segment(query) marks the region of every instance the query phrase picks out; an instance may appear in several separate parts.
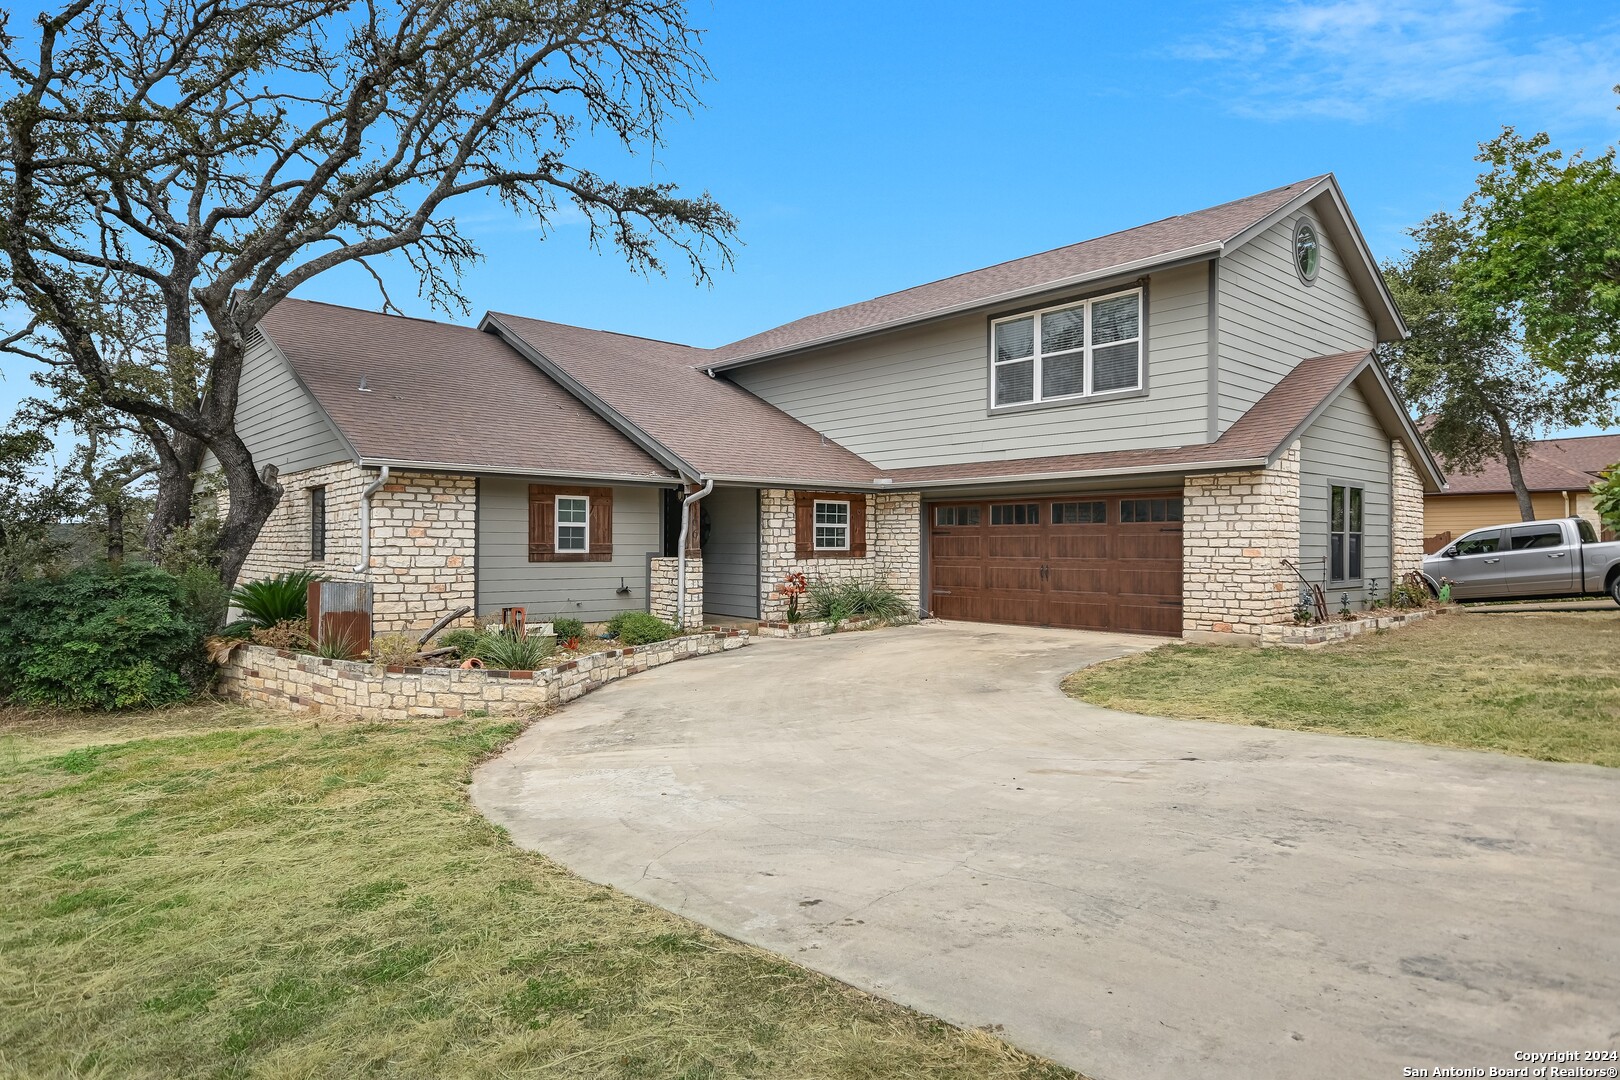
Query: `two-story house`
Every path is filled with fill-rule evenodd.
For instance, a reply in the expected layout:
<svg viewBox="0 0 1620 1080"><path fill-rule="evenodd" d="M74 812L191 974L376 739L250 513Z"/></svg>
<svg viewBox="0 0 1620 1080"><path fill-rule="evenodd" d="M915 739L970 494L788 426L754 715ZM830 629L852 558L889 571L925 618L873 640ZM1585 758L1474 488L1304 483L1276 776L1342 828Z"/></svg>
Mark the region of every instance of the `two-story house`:
<svg viewBox="0 0 1620 1080"><path fill-rule="evenodd" d="M667 617L782 618L781 580L790 572L888 582L924 615L1241 641L1293 615L1303 578L1358 607L1422 559L1424 491L1441 491L1444 479L1371 351L1406 331L1333 176L1325 176L811 316L713 350L491 312L472 328L289 299L263 320L243 382L239 428L258 462L277 466L286 493L244 568L245 579L300 567L374 583L377 628L422 628L456 606L602 619L626 609L651 609Z"/></svg>

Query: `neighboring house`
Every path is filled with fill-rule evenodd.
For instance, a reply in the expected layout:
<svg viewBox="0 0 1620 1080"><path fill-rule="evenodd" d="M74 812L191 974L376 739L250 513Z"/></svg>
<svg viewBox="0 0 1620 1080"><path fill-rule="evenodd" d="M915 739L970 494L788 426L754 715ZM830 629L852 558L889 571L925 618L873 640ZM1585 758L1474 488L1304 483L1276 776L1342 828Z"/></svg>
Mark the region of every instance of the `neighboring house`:
<svg viewBox="0 0 1620 1080"><path fill-rule="evenodd" d="M1370 350L1405 331L1334 178L1326 176L823 313L711 350L492 312L475 329L289 299L263 319L242 386L239 430L261 464L276 464L286 492L243 571L247 578L301 567L374 582L378 629L419 628L463 603L485 613L520 604L535 618L569 613L591 621L634 608L675 616L675 582L685 562L685 617L782 618L786 603L775 591L786 573L887 582L913 607L942 617L1251 641L1262 624L1290 620L1299 592L1296 571L1357 603L1421 559L1423 491L1439 492L1444 480ZM677 549L683 496L697 494L685 560ZM371 486L369 538L362 538L360 504Z"/></svg>
<svg viewBox="0 0 1620 1080"><path fill-rule="evenodd" d="M1521 459L1521 468L1537 519L1585 517L1601 534L1604 530L1589 489L1603 470L1620 462L1620 433L1544 440L1532 443ZM1521 513L1502 458L1488 460L1477 474L1450 471L1447 490L1425 496L1426 549L1432 552L1471 529L1521 520Z"/></svg>

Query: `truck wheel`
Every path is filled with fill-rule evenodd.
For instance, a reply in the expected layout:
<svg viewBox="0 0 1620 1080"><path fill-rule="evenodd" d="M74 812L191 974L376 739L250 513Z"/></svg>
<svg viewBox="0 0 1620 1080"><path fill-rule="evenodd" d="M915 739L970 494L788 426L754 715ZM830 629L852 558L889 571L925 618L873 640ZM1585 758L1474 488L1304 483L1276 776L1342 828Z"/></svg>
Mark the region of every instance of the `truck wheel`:
<svg viewBox="0 0 1620 1080"><path fill-rule="evenodd" d="M1616 604L1620 606L1620 574L1616 574L1609 582L1609 594Z"/></svg>

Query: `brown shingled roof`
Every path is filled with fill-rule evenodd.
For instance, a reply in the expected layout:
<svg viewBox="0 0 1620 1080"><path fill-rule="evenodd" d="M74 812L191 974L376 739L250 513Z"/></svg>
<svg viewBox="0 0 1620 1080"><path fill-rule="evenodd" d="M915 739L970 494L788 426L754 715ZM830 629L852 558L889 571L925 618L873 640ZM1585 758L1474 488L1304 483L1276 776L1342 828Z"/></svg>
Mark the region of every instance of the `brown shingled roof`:
<svg viewBox="0 0 1620 1080"><path fill-rule="evenodd" d="M288 359L296 373L362 458L530 472L541 475L581 475L668 480L673 474L495 336L468 327L388 315L310 301L287 299L277 304L259 326ZM358 390L362 377L370 393Z"/></svg>
<svg viewBox="0 0 1620 1080"><path fill-rule="evenodd" d="M1103 274L1110 270L1166 259L1180 252L1212 248L1230 240L1328 178L1323 175L1191 213L1180 215L918 286L797 320L715 349L700 361L718 367L975 305L983 305L1040 288Z"/></svg>
<svg viewBox="0 0 1620 1080"><path fill-rule="evenodd" d="M1588 489L1603 469L1620 462L1620 433L1544 440L1533 442L1520 462L1527 487L1530 491L1579 491ZM1508 493L1512 491L1504 460L1497 458L1485 463L1481 472L1474 474L1450 472L1447 495Z"/></svg>
<svg viewBox="0 0 1620 1080"><path fill-rule="evenodd" d="M909 484L1046 476L1080 476L1088 473L1106 474L1139 470L1173 471L1182 465L1195 472L1198 467L1265 460L1282 449L1318 407L1335 395L1371 361L1368 350L1309 358L1295 367L1213 443L1177 447L1053 456L908 468L885 473L899 489Z"/></svg>
<svg viewBox="0 0 1620 1080"><path fill-rule="evenodd" d="M726 379L712 378L696 367L707 351L672 343L492 312L485 320L488 326L509 332L680 459L707 475L755 480L782 480L813 484L870 484L880 471L869 462Z"/></svg>

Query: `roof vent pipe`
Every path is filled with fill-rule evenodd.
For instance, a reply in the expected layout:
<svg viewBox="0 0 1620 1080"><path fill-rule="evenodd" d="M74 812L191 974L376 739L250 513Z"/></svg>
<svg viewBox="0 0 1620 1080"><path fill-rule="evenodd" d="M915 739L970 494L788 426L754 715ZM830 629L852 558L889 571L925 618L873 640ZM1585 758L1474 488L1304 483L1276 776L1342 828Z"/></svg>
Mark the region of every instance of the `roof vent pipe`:
<svg viewBox="0 0 1620 1080"><path fill-rule="evenodd" d="M381 466L379 474L362 492L360 498L360 551L359 560L354 569L355 573L368 576L371 541L370 522L370 512L372 496L388 481L390 470L387 464Z"/></svg>
<svg viewBox="0 0 1620 1080"><path fill-rule="evenodd" d="M714 481L712 477L705 481L701 488L687 495L682 501L681 520L678 544L677 565L676 628L684 631L686 626L685 617L687 561L687 551L691 522L691 510L694 505L711 493L714 487Z"/></svg>

